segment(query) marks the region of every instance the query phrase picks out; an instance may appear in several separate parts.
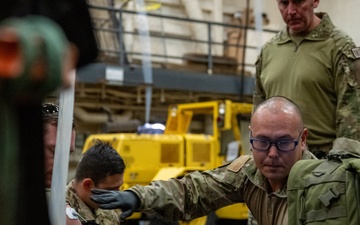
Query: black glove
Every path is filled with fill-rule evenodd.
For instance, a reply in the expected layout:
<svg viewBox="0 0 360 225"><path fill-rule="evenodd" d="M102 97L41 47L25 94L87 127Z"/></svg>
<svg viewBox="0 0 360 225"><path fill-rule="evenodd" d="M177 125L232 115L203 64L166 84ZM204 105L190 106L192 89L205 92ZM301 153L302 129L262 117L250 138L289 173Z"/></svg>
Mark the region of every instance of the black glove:
<svg viewBox="0 0 360 225"><path fill-rule="evenodd" d="M140 201L137 196L133 192L129 191L115 191L103 190L95 189L97 190L92 190L93 196L92 194L90 198L95 202L99 204L100 208L107 209L118 209L118 208L122 210L122 214L120 215L120 219L123 220L128 217L131 216L136 209L139 208L140 202Z"/></svg>

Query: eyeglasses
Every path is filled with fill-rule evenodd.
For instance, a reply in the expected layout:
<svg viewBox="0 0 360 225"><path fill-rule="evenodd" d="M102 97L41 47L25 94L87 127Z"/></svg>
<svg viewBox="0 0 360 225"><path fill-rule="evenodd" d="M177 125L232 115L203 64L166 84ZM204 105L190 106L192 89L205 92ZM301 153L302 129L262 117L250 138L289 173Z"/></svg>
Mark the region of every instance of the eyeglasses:
<svg viewBox="0 0 360 225"><path fill-rule="evenodd" d="M270 141L262 139L251 138L252 134L250 131L250 142L252 146L253 149L260 151L267 151L272 147L270 146L275 145L278 150L284 152L289 152L294 150L299 143L300 139L302 135L303 131L301 131L298 138L295 140L286 140L274 141Z"/></svg>
<svg viewBox="0 0 360 225"><path fill-rule="evenodd" d="M59 112L59 106L55 104L51 103L46 103L42 105L42 114L44 117L53 116L57 116Z"/></svg>
<svg viewBox="0 0 360 225"><path fill-rule="evenodd" d="M59 106L55 104L51 103L46 103L42 105L42 114L44 121L48 121L47 122L56 120L56 122L55 122L57 125L57 121L59 114ZM76 125L75 126L74 119L72 123L72 128L75 129Z"/></svg>

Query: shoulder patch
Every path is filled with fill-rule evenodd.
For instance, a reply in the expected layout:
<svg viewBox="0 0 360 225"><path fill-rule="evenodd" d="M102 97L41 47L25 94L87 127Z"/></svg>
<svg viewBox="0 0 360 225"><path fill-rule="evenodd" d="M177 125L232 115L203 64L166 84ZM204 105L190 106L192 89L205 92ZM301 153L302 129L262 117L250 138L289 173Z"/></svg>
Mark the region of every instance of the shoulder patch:
<svg viewBox="0 0 360 225"><path fill-rule="evenodd" d="M360 47L355 47L357 48L353 48L352 51L353 54L356 59L359 59L360 57Z"/></svg>
<svg viewBox="0 0 360 225"><path fill-rule="evenodd" d="M229 170L233 172L238 172L250 158L252 156L248 155L243 155L239 157L232 162L227 168Z"/></svg>

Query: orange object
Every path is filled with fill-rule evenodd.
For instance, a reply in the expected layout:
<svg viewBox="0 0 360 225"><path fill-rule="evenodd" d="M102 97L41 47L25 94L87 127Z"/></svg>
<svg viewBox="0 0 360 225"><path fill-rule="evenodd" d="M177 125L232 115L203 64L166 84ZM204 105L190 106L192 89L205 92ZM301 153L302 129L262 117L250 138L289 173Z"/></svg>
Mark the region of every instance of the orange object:
<svg viewBox="0 0 360 225"><path fill-rule="evenodd" d="M7 78L14 78L19 76L23 70L23 56L20 44L20 41L16 32L16 31L10 28L5 28L0 31L0 77Z"/></svg>

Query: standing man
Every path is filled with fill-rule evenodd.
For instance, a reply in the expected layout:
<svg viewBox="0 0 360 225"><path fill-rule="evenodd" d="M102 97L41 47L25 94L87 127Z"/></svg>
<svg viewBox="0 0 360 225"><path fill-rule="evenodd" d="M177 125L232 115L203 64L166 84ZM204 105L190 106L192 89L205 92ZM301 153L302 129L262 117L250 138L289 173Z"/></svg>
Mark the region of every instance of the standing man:
<svg viewBox="0 0 360 225"><path fill-rule="evenodd" d="M276 95L282 95L295 102L301 110L305 125L309 130L309 135L307 141L309 149L319 158L323 158L331 148L335 138L343 137L360 140L360 48L356 46L350 37L332 23L327 13L315 13L314 9L318 7L320 0L277 0L279 10L287 26L268 42L263 47L256 65L256 85L253 98L253 102L255 106L266 99Z"/></svg>
<svg viewBox="0 0 360 225"><path fill-rule="evenodd" d="M50 198L53 170L55 151L57 133L59 113L59 109L58 105L51 103L44 103L42 106L42 112L44 131L44 160L45 166L44 164L45 176L45 184L47 197ZM81 223L76 216L72 214L71 208L67 205L66 212L66 225L80 225ZM72 131L70 145L70 155L75 149L75 140L76 136L75 125L73 122Z"/></svg>
<svg viewBox="0 0 360 225"><path fill-rule="evenodd" d="M171 179L167 181L155 181L147 186L135 186L123 192L94 190L91 198L105 209L121 208L123 212L120 218L124 219L129 216L135 211L148 212L154 212L165 218L175 220L189 220L206 215L222 207L236 203L245 202L257 220L262 225L288 225L286 187L287 177L292 166L300 159L313 157L306 147L306 138L308 130L304 126L300 111L294 103L283 97L273 97L258 105L253 112L250 125L250 138L253 154L241 156L228 165L202 172L195 171L180 179Z"/></svg>
<svg viewBox="0 0 360 225"><path fill-rule="evenodd" d="M123 183L123 179L125 167L122 157L107 143L99 141L93 146L85 152L79 162L76 170L75 177L67 186L66 197L67 204L69 205L77 211L79 219L84 223L88 223L102 225L118 225L120 224L118 212L117 214L115 210L107 210L99 209L98 205L90 200L91 191L95 189L114 190L118 191Z"/></svg>

